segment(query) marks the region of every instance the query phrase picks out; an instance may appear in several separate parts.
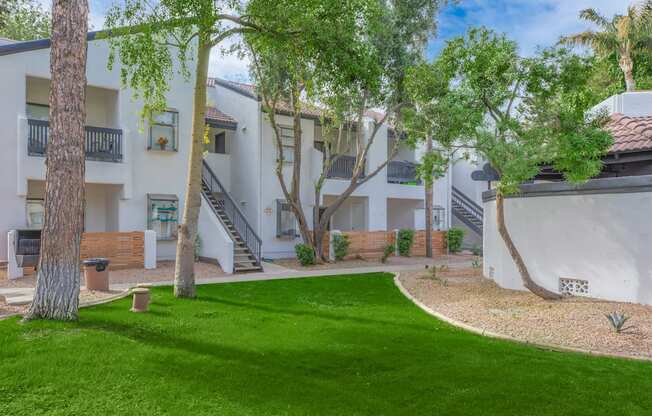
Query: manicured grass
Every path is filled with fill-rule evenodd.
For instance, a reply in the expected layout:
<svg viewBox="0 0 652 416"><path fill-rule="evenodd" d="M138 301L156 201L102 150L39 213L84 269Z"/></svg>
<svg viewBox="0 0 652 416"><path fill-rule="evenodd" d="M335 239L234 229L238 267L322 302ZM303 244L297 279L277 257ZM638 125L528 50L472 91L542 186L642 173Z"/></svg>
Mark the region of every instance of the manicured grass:
<svg viewBox="0 0 652 416"><path fill-rule="evenodd" d="M547 352L513 343L487 339L452 328L422 312L402 296L386 273L364 275L200 286L197 300L175 300L169 288L154 288L152 312L145 314L128 313L129 299L81 311L80 322L72 324L37 322L22 325L15 319L0 322L0 415L107 415L111 414L240 415L639 415L652 415L652 364L563 353Z"/></svg>

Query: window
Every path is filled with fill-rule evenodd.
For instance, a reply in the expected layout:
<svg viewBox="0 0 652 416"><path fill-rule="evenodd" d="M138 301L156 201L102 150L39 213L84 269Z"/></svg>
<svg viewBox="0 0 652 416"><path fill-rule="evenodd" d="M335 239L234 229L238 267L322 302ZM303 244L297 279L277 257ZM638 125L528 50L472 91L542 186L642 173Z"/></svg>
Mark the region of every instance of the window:
<svg viewBox="0 0 652 416"><path fill-rule="evenodd" d="M27 224L28 228L39 229L43 228L44 220L44 201L41 199L27 199L26 204L26 210Z"/></svg>
<svg viewBox="0 0 652 416"><path fill-rule="evenodd" d="M215 142L214 153L222 154L226 154L226 137L225 132L222 132L215 135Z"/></svg>
<svg viewBox="0 0 652 416"><path fill-rule="evenodd" d="M157 240L171 240L175 239L177 235L178 215L178 199L176 195L154 194L148 194L148 229L156 231Z"/></svg>
<svg viewBox="0 0 652 416"><path fill-rule="evenodd" d="M27 103L26 108L27 119L46 121L50 120L49 119L49 106L41 104Z"/></svg>
<svg viewBox="0 0 652 416"><path fill-rule="evenodd" d="M163 112L153 115L150 125L150 129L148 149L152 149L166 151L177 151L178 120L178 112L174 111L163 111Z"/></svg>
<svg viewBox="0 0 652 416"><path fill-rule="evenodd" d="M292 127L280 126L282 147L283 147L283 162L288 163L293 163L294 159L294 131ZM280 154L277 154L277 159L280 158Z"/></svg>
<svg viewBox="0 0 652 416"><path fill-rule="evenodd" d="M297 222L293 212L292 211L290 204L283 200L277 200L277 238L288 238L293 239L299 236L297 229Z"/></svg>

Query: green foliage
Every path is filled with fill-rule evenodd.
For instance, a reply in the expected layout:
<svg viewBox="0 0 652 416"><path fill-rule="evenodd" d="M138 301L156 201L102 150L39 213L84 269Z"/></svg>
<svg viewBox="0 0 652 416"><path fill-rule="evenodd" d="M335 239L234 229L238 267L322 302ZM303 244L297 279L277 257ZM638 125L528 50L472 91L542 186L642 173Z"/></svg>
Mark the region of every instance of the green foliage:
<svg viewBox="0 0 652 416"><path fill-rule="evenodd" d="M473 246L471 249L472 254L477 257L481 257L483 254L483 248L477 245L473 245Z"/></svg>
<svg viewBox="0 0 652 416"><path fill-rule="evenodd" d="M462 228L452 227L446 232L447 240L447 245L449 252L454 253L459 253L462 249L463 240L465 232Z"/></svg>
<svg viewBox="0 0 652 416"><path fill-rule="evenodd" d="M315 264L315 252L313 248L305 244L302 243L295 245L295 252L299 261L302 266L307 266Z"/></svg>
<svg viewBox="0 0 652 416"><path fill-rule="evenodd" d="M470 29L466 36L450 40L438 60L449 78L449 86L464 98L469 113L488 117L475 125L475 132L457 141L477 151L488 160L501 176L496 190L504 195L516 193L520 184L535 177L542 165L551 165L573 183L579 183L599 173L602 166L602 159L612 142L611 135L602 129L605 119L604 115L584 116L588 106L595 98L589 84L590 75L590 60L579 57L564 49L551 49L540 51L531 58L519 58L516 43L485 28Z"/></svg>
<svg viewBox="0 0 652 416"><path fill-rule="evenodd" d="M196 236L194 244L194 252L196 262L199 258L201 254L202 242L199 233L197 233Z"/></svg>
<svg viewBox="0 0 652 416"><path fill-rule="evenodd" d="M402 229L398 231L397 240L397 244L400 257L401 256L409 257L414 241L414 236L415 232L411 229Z"/></svg>
<svg viewBox="0 0 652 416"><path fill-rule="evenodd" d="M482 267L482 262L481 257L477 256L476 255L473 259L471 264L474 269L478 269Z"/></svg>
<svg viewBox="0 0 652 416"><path fill-rule="evenodd" d="M349 236L344 234L333 234L333 243L335 259L337 261L342 261L347 254L350 244Z"/></svg>
<svg viewBox="0 0 652 416"><path fill-rule="evenodd" d="M381 258L381 263L385 264L387 260L396 250L396 248L394 244L389 244L384 247L383 252Z"/></svg>
<svg viewBox="0 0 652 416"><path fill-rule="evenodd" d="M605 315L609 322L612 327L616 333L621 333L625 329L624 325L631 318L623 313L617 312L612 312Z"/></svg>
<svg viewBox="0 0 652 416"><path fill-rule="evenodd" d="M0 37L21 41L38 39L50 37L51 29L51 19L50 12L37 1L33 0L3 0L3 4L0 7Z"/></svg>

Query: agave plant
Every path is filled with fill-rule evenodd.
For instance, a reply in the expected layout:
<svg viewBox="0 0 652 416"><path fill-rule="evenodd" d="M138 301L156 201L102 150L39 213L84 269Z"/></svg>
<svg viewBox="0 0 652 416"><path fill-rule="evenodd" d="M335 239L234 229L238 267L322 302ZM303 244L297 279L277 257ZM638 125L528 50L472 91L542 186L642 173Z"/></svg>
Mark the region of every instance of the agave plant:
<svg viewBox="0 0 652 416"><path fill-rule="evenodd" d="M625 329L624 326L626 322L630 319L630 316L625 315L624 313L616 312L612 312L605 315L611 325L616 333L621 333Z"/></svg>

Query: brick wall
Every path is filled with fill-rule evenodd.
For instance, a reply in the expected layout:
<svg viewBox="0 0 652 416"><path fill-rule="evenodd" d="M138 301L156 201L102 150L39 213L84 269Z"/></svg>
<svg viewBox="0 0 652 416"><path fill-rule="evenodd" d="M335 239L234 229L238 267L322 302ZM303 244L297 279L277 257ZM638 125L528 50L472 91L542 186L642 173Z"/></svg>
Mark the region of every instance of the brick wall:
<svg viewBox="0 0 652 416"><path fill-rule="evenodd" d="M354 258L360 256L366 259L371 259L376 260L380 258L386 245L395 243L395 231L351 231L341 233L348 236L350 242L348 258ZM441 231L433 231L432 235L433 255L439 255L446 254L445 233ZM412 256L425 256L425 231L415 231L414 242L411 253ZM324 239L324 250L327 257L329 252L329 234L327 233Z"/></svg>
<svg viewBox="0 0 652 416"><path fill-rule="evenodd" d="M98 257L108 258L110 261L109 269L144 268L144 232L91 232L83 234L81 245L81 256L82 260Z"/></svg>

